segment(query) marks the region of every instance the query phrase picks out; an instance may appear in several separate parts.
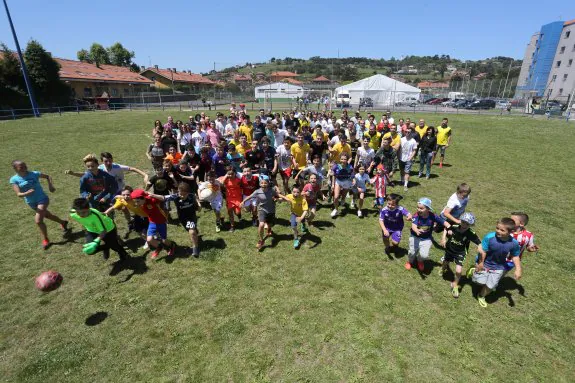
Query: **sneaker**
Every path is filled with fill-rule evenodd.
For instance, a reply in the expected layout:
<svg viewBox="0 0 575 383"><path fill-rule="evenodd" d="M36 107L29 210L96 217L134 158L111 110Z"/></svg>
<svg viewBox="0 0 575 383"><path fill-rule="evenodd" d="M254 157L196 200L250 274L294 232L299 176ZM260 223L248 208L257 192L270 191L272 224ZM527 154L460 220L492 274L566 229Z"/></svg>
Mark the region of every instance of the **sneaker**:
<svg viewBox="0 0 575 383"><path fill-rule="evenodd" d="M470 279L472 278L473 274L475 271L475 267L470 267L467 272L466 275L467 278Z"/></svg>
<svg viewBox="0 0 575 383"><path fill-rule="evenodd" d="M235 230L234 226L231 226L229 230L230 233L233 233Z"/></svg>
<svg viewBox="0 0 575 383"><path fill-rule="evenodd" d="M406 185L404 185L404 191L408 191L408 186Z"/></svg>
<svg viewBox="0 0 575 383"><path fill-rule="evenodd" d="M423 272L424 270L424 262L422 261L418 261L417 263L417 267L419 271Z"/></svg>
<svg viewBox="0 0 575 383"><path fill-rule="evenodd" d="M418 178L422 178L423 177L422 173L419 173L418 176Z"/></svg>
<svg viewBox="0 0 575 383"><path fill-rule="evenodd" d="M391 256L391 254L390 247L385 247L385 250L384 251L387 256Z"/></svg>
<svg viewBox="0 0 575 383"><path fill-rule="evenodd" d="M305 224L302 223L300 226L300 229L302 233L303 234L307 233L308 230Z"/></svg>
<svg viewBox="0 0 575 383"><path fill-rule="evenodd" d="M216 224L216 228L215 230L218 234L221 230L221 228L220 224Z"/></svg>
<svg viewBox="0 0 575 383"><path fill-rule="evenodd" d="M425 177L427 181L428 180L430 179L430 176L427 176Z"/></svg>
<svg viewBox="0 0 575 383"><path fill-rule="evenodd" d="M50 246L50 244L49 240L42 240L42 246L43 250L47 250Z"/></svg>
<svg viewBox="0 0 575 383"><path fill-rule="evenodd" d="M406 262L404 266L406 270L408 270L412 269L412 264L410 262Z"/></svg>
<svg viewBox="0 0 575 383"><path fill-rule="evenodd" d="M156 260L158 258L160 251L161 250L157 249L153 251L150 258L152 260Z"/></svg>
<svg viewBox="0 0 575 383"><path fill-rule="evenodd" d="M362 217L363 217L362 211L358 209L357 214L357 216L361 218Z"/></svg>
<svg viewBox="0 0 575 383"><path fill-rule="evenodd" d="M459 298L459 287L452 287L451 293L452 291L452 296L455 298Z"/></svg>
<svg viewBox="0 0 575 383"><path fill-rule="evenodd" d="M195 258L199 258L199 248L197 247L193 247L191 250L192 256Z"/></svg>
<svg viewBox="0 0 575 383"><path fill-rule="evenodd" d="M175 242L172 242L172 246L171 244L169 251L168 249L168 255L169 257L173 257L175 253L176 248L177 246Z"/></svg>
<svg viewBox="0 0 575 383"><path fill-rule="evenodd" d="M337 209L333 209L331 213L331 218L335 218L337 216L338 212L338 210Z"/></svg>
<svg viewBox="0 0 575 383"><path fill-rule="evenodd" d="M256 247L258 250L262 248L264 244L264 241L263 240L259 240L257 243Z"/></svg>
<svg viewBox="0 0 575 383"><path fill-rule="evenodd" d="M294 249L298 249L300 245L300 240L298 239L294 239L293 245L294 247Z"/></svg>
<svg viewBox="0 0 575 383"><path fill-rule="evenodd" d="M353 209L355 208L355 203L352 201L349 206L352 210Z"/></svg>
<svg viewBox="0 0 575 383"><path fill-rule="evenodd" d="M485 299L485 297L479 297L479 295L477 299L479 304L479 305L484 308L488 307L487 306L487 303Z"/></svg>
<svg viewBox="0 0 575 383"><path fill-rule="evenodd" d="M145 250L149 249L149 245L147 241L142 247L143 250Z"/></svg>
<svg viewBox="0 0 575 383"><path fill-rule="evenodd" d="M253 227L257 227L258 225L258 220L256 219L252 219L252 225Z"/></svg>

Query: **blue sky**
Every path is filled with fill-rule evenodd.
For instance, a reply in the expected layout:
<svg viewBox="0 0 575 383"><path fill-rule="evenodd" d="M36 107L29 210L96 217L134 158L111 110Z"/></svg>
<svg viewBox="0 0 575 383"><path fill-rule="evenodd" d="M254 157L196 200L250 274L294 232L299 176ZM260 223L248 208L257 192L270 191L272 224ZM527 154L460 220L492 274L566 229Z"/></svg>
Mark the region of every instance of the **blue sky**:
<svg viewBox="0 0 575 383"><path fill-rule="evenodd" d="M22 48L30 38L36 39L56 57L75 59L77 51L97 41L107 47L117 41L136 53L135 63L146 66L150 64L202 72L210 71L216 61L216 69L249 62L262 62L274 57L337 57L338 51L341 57L357 56L377 58L394 56L448 54L459 59L477 59L502 55L521 59L531 35L547 22L575 19L575 2L564 0L535 6L523 0L443 1L439 0L377 1L304 1L298 0L270 1L148 1L98 0L94 1L62 0L55 2L43 0L7 0ZM0 40L11 48L15 47L4 10L0 7Z"/></svg>

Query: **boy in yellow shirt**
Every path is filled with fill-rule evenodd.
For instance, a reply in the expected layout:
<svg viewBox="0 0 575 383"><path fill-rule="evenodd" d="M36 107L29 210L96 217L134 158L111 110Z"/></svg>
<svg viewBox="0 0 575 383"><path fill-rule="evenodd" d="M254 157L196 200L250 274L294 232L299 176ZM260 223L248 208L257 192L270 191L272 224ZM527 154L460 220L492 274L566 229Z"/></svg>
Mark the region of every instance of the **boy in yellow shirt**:
<svg viewBox="0 0 575 383"><path fill-rule="evenodd" d="M297 137L297 142L292 145L290 149L292 157L292 163L294 171L294 176L300 170L305 168L309 161L309 153L311 150L309 144L305 143L303 137L303 133L298 133L296 137Z"/></svg>
<svg viewBox="0 0 575 383"><path fill-rule="evenodd" d="M126 185L122 190L120 195L115 196L114 205L108 209L103 213L109 216L113 216L113 212L116 210L121 210L128 224L128 230L123 239L127 239L132 231L136 232L145 240L149 222L147 213L140 207L135 205L131 197L132 187ZM147 242L146 242L143 248L147 250L148 246ZM133 216L130 215L131 212Z"/></svg>
<svg viewBox="0 0 575 383"><path fill-rule="evenodd" d="M248 144L252 142L253 138L253 125L250 121L250 118L247 114L244 121L239 128L240 136L242 135L240 134L245 134Z"/></svg>
<svg viewBox="0 0 575 383"><path fill-rule="evenodd" d="M440 162L439 167L442 168L444 160L446 148L451 144L452 134L451 128L448 125L448 118L443 118L441 125L437 129L437 136L436 134L437 142L437 147L432 159L432 165L434 162L436 153L439 151L440 153Z"/></svg>
<svg viewBox="0 0 575 383"><path fill-rule="evenodd" d="M290 203L290 211L291 209L290 221L293 232L294 238L293 244L295 249L299 249L300 243L298 228L297 226L300 222L302 234L305 234L307 232L307 228L305 225L305 219L308 213L308 205L307 201L301 193L300 189L297 185L292 188L292 193L286 196L280 195L278 197Z"/></svg>

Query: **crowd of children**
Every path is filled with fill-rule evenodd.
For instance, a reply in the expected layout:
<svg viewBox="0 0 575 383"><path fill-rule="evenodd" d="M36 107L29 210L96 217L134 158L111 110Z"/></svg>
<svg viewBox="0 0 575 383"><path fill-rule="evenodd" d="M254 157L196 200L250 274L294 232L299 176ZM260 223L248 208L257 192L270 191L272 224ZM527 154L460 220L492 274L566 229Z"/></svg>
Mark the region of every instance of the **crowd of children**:
<svg viewBox="0 0 575 383"><path fill-rule="evenodd" d="M267 114L262 109L253 123L246 111L231 109L228 116L218 112L215 122L202 113L185 123L169 117L166 125L156 120L152 131L153 139L146 152L153 174L113 162L112 154L103 152L99 160L93 153L84 157L85 173L66 170L69 175L80 177L80 197L73 201L70 217L83 226L87 234L83 252L89 255L101 250L107 259L112 248L122 260L130 259L117 235L114 211L122 211L128 222L128 236L133 230L145 240L145 247L152 251L151 258L156 259L164 248L173 257L177 245L168 238L168 224L173 205L179 222L189 234L191 245L188 250L194 257L199 257L198 214L202 207L213 210L218 234L225 226L231 232L235 231L244 211L257 231L257 249L262 250L276 220L276 203L284 201L290 205L289 221L293 232L293 248L299 248L303 238L314 225L319 201L331 207L331 218L336 219L345 208L355 210L359 218L366 217L365 200L369 188L373 189L373 206L378 208L379 224L386 254L398 253L405 221L410 222L406 269L424 271L434 242L433 233L442 233L439 244L445 251L439 273L443 275L451 262L455 263L455 275L450 287L453 297L459 297L463 265L471 243L477 245L477 258L466 276L481 287L478 297L479 305L486 306L485 296L497 287L500 278L513 268L516 279L522 277L521 258L524 251L537 251L532 234L524 228L528 222L528 215L519 211L498 221L495 231L480 239L472 229L476 216L466 211L471 187L461 183L439 214L435 213L430 198L420 197L412 215L401 203L402 195L387 192L395 186L393 174L400 173L399 186L408 191L412 166L419 154L419 176L429 178L436 154L440 154L439 167L443 166L447 147L451 144L452 132L445 117L437 130L420 119L418 124L409 120L396 120L387 112L378 122L373 114L364 120L358 111L352 118L344 111L338 118L330 112L298 112ZM40 179L47 179L50 192L55 190L51 177L36 171L29 171L23 161L14 161L12 165L16 173L10 180L15 192L36 212L36 223L42 235L42 247L47 248L50 244L43 217L59 223L64 231L68 231L68 223L47 210L49 201L40 184ZM133 188L125 184L125 172L135 172L143 177L144 188ZM225 203L228 225L221 212Z"/></svg>

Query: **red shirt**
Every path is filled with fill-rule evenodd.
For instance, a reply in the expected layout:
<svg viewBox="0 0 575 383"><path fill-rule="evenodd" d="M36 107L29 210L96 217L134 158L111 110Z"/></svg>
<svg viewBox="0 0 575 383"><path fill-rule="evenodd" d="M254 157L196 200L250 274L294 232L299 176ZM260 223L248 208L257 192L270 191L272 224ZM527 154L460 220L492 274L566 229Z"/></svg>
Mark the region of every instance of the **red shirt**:
<svg viewBox="0 0 575 383"><path fill-rule="evenodd" d="M308 204L315 205L317 202L317 193L320 191L321 187L318 183L314 185L310 183L308 183L303 187L302 192L305 197Z"/></svg>
<svg viewBox="0 0 575 383"><path fill-rule="evenodd" d="M237 177L231 178L232 177L227 177L224 182L224 186L226 190L227 196L228 199L235 200L241 200L242 196L241 179Z"/></svg>
<svg viewBox="0 0 575 383"><path fill-rule="evenodd" d="M259 184L259 177L255 175L251 175L251 179L247 179L245 175L243 175L240 182L243 195L245 196L249 196L250 195L258 188Z"/></svg>
<svg viewBox="0 0 575 383"><path fill-rule="evenodd" d="M145 198L145 203L140 207L148 216L149 222L157 224L162 224L167 222L167 217L163 209L159 205L161 201L151 197L147 196Z"/></svg>

